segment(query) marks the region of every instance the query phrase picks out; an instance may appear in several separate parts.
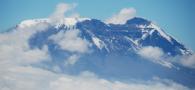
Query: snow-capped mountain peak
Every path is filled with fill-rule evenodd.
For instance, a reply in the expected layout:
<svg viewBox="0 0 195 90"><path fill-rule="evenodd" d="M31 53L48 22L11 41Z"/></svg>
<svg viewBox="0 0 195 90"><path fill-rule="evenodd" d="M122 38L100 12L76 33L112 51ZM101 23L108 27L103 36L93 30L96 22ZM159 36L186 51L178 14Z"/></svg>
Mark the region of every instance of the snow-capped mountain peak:
<svg viewBox="0 0 195 90"><path fill-rule="evenodd" d="M119 24L121 25L115 24L107 24L101 21L96 19L82 18L65 18L59 21L60 22L53 23L51 19L38 19L26 20L17 25L21 28L27 27L42 23L46 23L50 25L51 28L48 28L48 30L45 35L51 35L61 31L61 30L65 30L73 28L76 29L80 30L80 34L79 36L85 39L89 42L93 44L92 46L94 50L94 51L107 53L114 52L121 52L126 53L130 51L131 52L136 52L143 47L149 46L158 47L162 49L166 54L174 56L177 55L181 55L190 54L191 52L182 44L177 41L169 35L165 33L162 29L152 22L148 20L141 18L136 17L129 20L124 24ZM48 40L44 36L45 40L44 42ZM38 43L43 42L41 41L39 42L35 42L33 43Z"/></svg>
<svg viewBox="0 0 195 90"><path fill-rule="evenodd" d="M21 28L29 27L40 23L47 23L52 25L56 27L57 28L58 28L63 25L67 26L71 26L69 27L76 25L77 22L81 22L86 20L90 20L90 18L64 18L60 20L56 21L58 22L53 22L53 20L49 18L46 18L42 19L31 19L22 21L20 24L17 25Z"/></svg>
<svg viewBox="0 0 195 90"><path fill-rule="evenodd" d="M17 25L19 28L23 28L28 27L41 23L48 23L49 22L48 19L28 19L30 20L25 20L20 23Z"/></svg>

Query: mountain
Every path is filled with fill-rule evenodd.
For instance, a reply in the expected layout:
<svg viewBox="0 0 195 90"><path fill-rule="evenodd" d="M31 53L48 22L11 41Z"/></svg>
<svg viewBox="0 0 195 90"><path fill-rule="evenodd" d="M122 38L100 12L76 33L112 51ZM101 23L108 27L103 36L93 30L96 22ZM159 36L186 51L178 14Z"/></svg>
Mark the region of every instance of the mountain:
<svg viewBox="0 0 195 90"><path fill-rule="evenodd" d="M85 18L81 19L71 18L67 18L58 23L54 25L51 25L47 32L43 32L43 34L45 34L49 36L42 37L37 37L46 39L51 35L57 33L57 31L63 30L67 30L71 28L75 28L80 30L81 37L84 38L91 43L93 48L95 52L107 53L112 52L128 53L129 52L136 52L143 47L149 46L158 47L162 49L167 55L171 56L182 55L186 55L191 54L191 51L188 49L182 44L166 33L162 29L152 22L142 18L136 17L134 18L129 20L124 24L107 24L99 20L95 19L89 19ZM39 23L49 23L49 19L38 19L34 20L28 20L24 21L18 25L17 26L21 28L27 26ZM38 41L43 45L45 40L43 41ZM32 40L32 44L37 42ZM35 38L36 40L36 36L34 36Z"/></svg>
<svg viewBox="0 0 195 90"><path fill-rule="evenodd" d="M23 29L27 27L36 27L37 25L46 24L48 27L43 30L36 33L30 38L28 43L31 48L43 48L45 45L48 46L48 51L52 59L52 62L40 63L46 65L46 69L52 70L51 66L59 66L63 73L67 73L75 75L82 71L90 71L95 73L99 76L113 80L114 79L126 81L133 79L142 79L146 80L151 79L156 76L161 78L173 80L173 81L192 87L195 85L195 76L195 70L184 67L176 63L172 63L175 68L168 68L155 63L145 59L140 56L138 52L143 48L148 46L160 48L164 53L166 57L168 56L172 57L179 56L191 55L193 53L188 49L181 43L168 34L154 23L151 21L138 17L130 19L124 24L109 24L96 19L82 18L66 18L54 23L49 19L40 19L26 20L22 22L15 27L17 29ZM70 60L71 60L70 64L74 64L67 67L65 63ZM162 60L163 62L167 60Z"/></svg>

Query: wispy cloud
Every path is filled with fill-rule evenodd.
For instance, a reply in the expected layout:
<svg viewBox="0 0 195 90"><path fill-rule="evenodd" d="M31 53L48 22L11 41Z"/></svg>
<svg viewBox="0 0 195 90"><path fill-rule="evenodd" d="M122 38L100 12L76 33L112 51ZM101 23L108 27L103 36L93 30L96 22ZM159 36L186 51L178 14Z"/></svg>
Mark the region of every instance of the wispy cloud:
<svg viewBox="0 0 195 90"><path fill-rule="evenodd" d="M145 59L161 65L166 67L171 68L173 67L172 63L169 61L168 61L164 58L162 57L165 55L163 51L161 51L163 50L157 47L149 46L141 48L138 52L139 55L145 58L147 58Z"/></svg>
<svg viewBox="0 0 195 90"><path fill-rule="evenodd" d="M72 30L62 31L61 31L56 34L49 37L49 39L54 41L54 43L58 44L62 50L63 50L73 53L66 61L65 59L66 63L65 61L65 66L72 65L73 65L79 60L80 56L79 54L80 54L88 53L89 51L89 47L90 45L88 41L79 37L80 31L77 29L70 29Z"/></svg>
<svg viewBox="0 0 195 90"><path fill-rule="evenodd" d="M180 61L175 61L182 65L186 67L195 69L195 54L192 55L180 57L181 59L178 60Z"/></svg>
<svg viewBox="0 0 195 90"><path fill-rule="evenodd" d="M72 55L66 60L65 65L66 66L73 65L79 60L80 56L78 54L74 54Z"/></svg>
<svg viewBox="0 0 195 90"><path fill-rule="evenodd" d="M71 10L75 8L77 4L71 4L63 3L59 3L56 7L56 9L52 15L51 15L49 19L52 20L50 21L54 23L61 22L63 19L64 21L65 15L66 13Z"/></svg>
<svg viewBox="0 0 195 90"><path fill-rule="evenodd" d="M58 33L49 37L50 40L52 40L61 47L61 49L71 52L82 53L84 53L88 51L89 42L88 44L87 40L85 40L79 37L80 31L76 29L70 29L72 30L62 31L61 31Z"/></svg>
<svg viewBox="0 0 195 90"><path fill-rule="evenodd" d="M13 63L22 63L29 64L33 63L40 62L43 60L48 60L49 58L47 48L47 46L43 47L45 48L39 49L40 48L31 49L28 43L29 38L34 34L37 32L45 30L47 27L47 25L43 24L38 24L30 26L19 28L21 27L16 28L16 29L9 32L7 32L0 34L0 55L1 53L0 59L1 61L5 61L5 62L9 61L13 61ZM1 64L3 64L2 62Z"/></svg>
<svg viewBox="0 0 195 90"><path fill-rule="evenodd" d="M121 11L119 13L115 14L111 17L106 20L106 23L118 24L122 24L126 23L126 21L134 17L135 17L136 13L136 10L133 8L125 8L121 9Z"/></svg>
<svg viewBox="0 0 195 90"><path fill-rule="evenodd" d="M144 47L138 51L138 54L147 60L148 60L161 65L169 68L176 67L172 64L176 63L181 65L185 67L194 69L195 67L195 54L190 55L178 56L167 56L163 51L163 50L158 47L148 46L146 47Z"/></svg>
<svg viewBox="0 0 195 90"><path fill-rule="evenodd" d="M157 47L147 46L148 47L143 47L139 52L140 55L149 59L157 59L161 58L164 54L162 50L161 49Z"/></svg>

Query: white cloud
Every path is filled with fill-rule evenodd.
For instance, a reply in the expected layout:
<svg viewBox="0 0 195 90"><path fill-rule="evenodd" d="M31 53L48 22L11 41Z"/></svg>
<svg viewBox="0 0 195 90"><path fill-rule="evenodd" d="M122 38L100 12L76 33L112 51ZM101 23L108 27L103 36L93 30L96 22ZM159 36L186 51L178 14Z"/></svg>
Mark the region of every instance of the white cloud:
<svg viewBox="0 0 195 90"><path fill-rule="evenodd" d="M146 46L148 47L144 47L138 51L138 54L143 57L147 59L148 60L161 65L166 67L171 68L173 67L178 69L180 68L175 66L171 63L176 63L182 65L182 66L190 68L195 69L195 54L182 56L177 56L173 57L169 56L170 57L165 57L165 53L159 48L158 47Z"/></svg>
<svg viewBox="0 0 195 90"><path fill-rule="evenodd" d="M106 20L106 23L118 24L122 24L126 23L126 21L134 17L135 17L136 13L136 10L133 8L123 8L119 13L114 15Z"/></svg>
<svg viewBox="0 0 195 90"><path fill-rule="evenodd" d="M80 31L76 29L73 29L65 31L60 31L60 32L54 35L53 35L50 37L48 38L54 41L56 43L64 50L71 52L81 53L85 53L88 52L88 48L89 44L87 41L87 40L80 38L79 35Z"/></svg>
<svg viewBox="0 0 195 90"><path fill-rule="evenodd" d="M186 67L193 68L194 70L195 66L195 54L191 55L182 57L181 58L179 62L180 64Z"/></svg>
<svg viewBox="0 0 195 90"><path fill-rule="evenodd" d="M87 40L83 39L80 36L79 38L80 31L76 29L72 29L65 31L61 31L56 34L49 37L49 39L54 41L54 43L58 44L62 50L63 50L74 53L75 54L70 55L66 61L65 59L65 66L73 65L79 60L80 56L79 54L81 54L88 53L89 51L89 42Z"/></svg>
<svg viewBox="0 0 195 90"><path fill-rule="evenodd" d="M157 47L147 46L148 47L143 47L139 52L140 55L149 59L157 59L161 58L164 54L162 50L161 49Z"/></svg>
<svg viewBox="0 0 195 90"><path fill-rule="evenodd" d="M83 74L77 76L73 76L61 74L54 73L43 69L32 67L8 67L10 68L6 68L5 72L0 74L0 86L1 90L190 90L190 89L184 86L168 80L164 80L158 79L160 80L143 81L139 81L126 83L118 81L110 81L105 79L99 78L93 73L86 71L82 73Z"/></svg>
<svg viewBox="0 0 195 90"><path fill-rule="evenodd" d="M44 24L38 24L34 25L25 27L19 27L14 30L13 30L9 32L1 33L0 36L0 59L1 63L0 64L5 64L10 61L12 61L14 63L26 64L30 64L40 62L45 60L49 60L49 54L48 56L47 46L41 49L35 48L36 49L31 49L29 45L28 46L28 41L31 36L37 32L45 30L48 27Z"/></svg>
<svg viewBox="0 0 195 90"><path fill-rule="evenodd" d="M161 65L166 67L171 68L173 67L172 63L169 61L167 61L169 60L162 57L165 55L163 51L158 47L146 46L148 47L145 47L141 48L138 52L139 55L145 58L147 58L145 59Z"/></svg>
<svg viewBox="0 0 195 90"><path fill-rule="evenodd" d="M25 79L25 78L30 77L31 77L31 73L42 73L42 71L38 72L39 71L31 71L27 70L28 68L29 67L21 68L19 67L25 66L29 66L32 64L39 63L43 61L49 61L50 59L50 57L48 53L47 46L45 46L42 48L41 49L37 48L31 49L28 43L28 41L35 33L40 32L47 29L48 25L47 24L39 23L33 23L35 24L28 25L24 25L24 23L21 27L20 25L11 31L2 33L0 35L0 89L3 90L14 90L20 88L21 90L25 89L29 87L35 83L39 83L37 82L31 82L31 80L29 79L36 79L34 75L33 78ZM35 85L34 88L36 88ZM27 82L29 81L30 83ZM17 81L17 85L16 83Z"/></svg>
<svg viewBox="0 0 195 90"><path fill-rule="evenodd" d="M72 65L73 65L77 62L80 57L79 55L75 54L71 55L65 62L65 66Z"/></svg>
<svg viewBox="0 0 195 90"><path fill-rule="evenodd" d="M50 90L48 89L47 88L47 81L54 79L55 79L56 75L53 73L48 71L33 67L27 66L26 67L22 66L11 66L4 69L1 68L0 71L0 86L1 90Z"/></svg>
<svg viewBox="0 0 195 90"><path fill-rule="evenodd" d="M71 4L63 3L59 3L56 7L56 8L55 12L48 18L50 19L52 23L58 23L63 21L65 17L65 14L67 14L67 12L73 9L78 5L76 4Z"/></svg>

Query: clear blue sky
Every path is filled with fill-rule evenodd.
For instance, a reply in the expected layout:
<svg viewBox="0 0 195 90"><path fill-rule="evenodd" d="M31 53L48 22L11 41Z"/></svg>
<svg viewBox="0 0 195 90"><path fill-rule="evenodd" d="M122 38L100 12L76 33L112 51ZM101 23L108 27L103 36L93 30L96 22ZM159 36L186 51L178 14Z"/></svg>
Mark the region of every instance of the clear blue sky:
<svg viewBox="0 0 195 90"><path fill-rule="evenodd" d="M186 45L186 46L195 51L195 0L73 0L21 0L0 0L0 31L5 31L6 29L15 25L21 21L27 19L39 18L43 18L47 17L54 11L55 7L57 4L62 2L69 3L77 3L78 5L76 9L75 9L81 16L100 19L103 20L109 17L113 14L118 12L121 9L127 7L132 7L136 9L137 11L137 16L140 16L156 22L157 22L159 26L165 30L168 33Z"/></svg>

